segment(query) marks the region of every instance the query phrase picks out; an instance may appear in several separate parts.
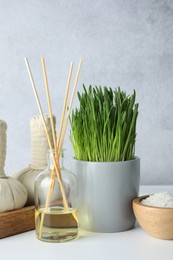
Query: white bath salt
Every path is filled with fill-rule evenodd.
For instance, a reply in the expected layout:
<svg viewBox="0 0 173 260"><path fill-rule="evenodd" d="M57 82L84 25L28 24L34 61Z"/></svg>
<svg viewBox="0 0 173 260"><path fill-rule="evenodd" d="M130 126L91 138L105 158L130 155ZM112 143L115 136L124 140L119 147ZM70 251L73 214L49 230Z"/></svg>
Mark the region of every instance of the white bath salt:
<svg viewBox="0 0 173 260"><path fill-rule="evenodd" d="M162 207L169 208L173 208L173 194L166 192L159 192L161 193L157 193L153 195L151 195L145 199L144 199L140 202L144 205L156 207Z"/></svg>

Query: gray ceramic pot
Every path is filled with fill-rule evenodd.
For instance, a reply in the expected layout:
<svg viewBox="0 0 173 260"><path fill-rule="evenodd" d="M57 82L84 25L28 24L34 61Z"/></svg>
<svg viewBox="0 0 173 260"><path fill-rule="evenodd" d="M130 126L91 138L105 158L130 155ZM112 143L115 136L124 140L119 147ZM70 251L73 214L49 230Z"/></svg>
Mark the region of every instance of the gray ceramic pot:
<svg viewBox="0 0 173 260"><path fill-rule="evenodd" d="M73 160L73 172L77 177L79 185L79 225L81 228L95 232L118 232L127 230L133 228L135 223L135 219L132 208L132 200L138 196L140 176L140 159L136 156L135 159L122 162L90 162L75 160Z"/></svg>

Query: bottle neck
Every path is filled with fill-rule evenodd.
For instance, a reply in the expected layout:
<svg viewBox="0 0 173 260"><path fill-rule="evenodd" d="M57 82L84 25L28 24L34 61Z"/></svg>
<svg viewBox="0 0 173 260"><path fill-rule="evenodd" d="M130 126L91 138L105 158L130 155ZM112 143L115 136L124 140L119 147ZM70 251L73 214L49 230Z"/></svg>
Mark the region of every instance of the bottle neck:
<svg viewBox="0 0 173 260"><path fill-rule="evenodd" d="M48 150L47 156L48 160L48 168L51 170L55 169L54 168L55 161L58 161L59 160L60 166L60 168L63 168L64 166L64 150L62 150L61 154L60 152L60 157L58 160L58 157L56 157L55 152L54 150Z"/></svg>

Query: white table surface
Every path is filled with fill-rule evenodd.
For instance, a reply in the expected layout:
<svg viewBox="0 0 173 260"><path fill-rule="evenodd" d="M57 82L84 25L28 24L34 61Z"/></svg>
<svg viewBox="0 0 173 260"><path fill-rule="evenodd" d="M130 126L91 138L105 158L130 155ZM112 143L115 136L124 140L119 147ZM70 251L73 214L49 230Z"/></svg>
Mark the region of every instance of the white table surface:
<svg viewBox="0 0 173 260"><path fill-rule="evenodd" d="M23 260L46 260L65 260L69 259L76 260L93 260L91 259L107 260L111 259L120 260L132 259L141 260L145 259L150 260L166 260L173 259L173 240L162 240L152 237L146 233L137 224L134 229L128 231L116 233L92 233L80 230L80 234L79 239L64 243L48 243L40 241L35 238L35 231L31 231L6 238L0 239L0 260L20 259ZM173 193L173 186L140 186L140 195L155 193L163 191L168 191Z"/></svg>

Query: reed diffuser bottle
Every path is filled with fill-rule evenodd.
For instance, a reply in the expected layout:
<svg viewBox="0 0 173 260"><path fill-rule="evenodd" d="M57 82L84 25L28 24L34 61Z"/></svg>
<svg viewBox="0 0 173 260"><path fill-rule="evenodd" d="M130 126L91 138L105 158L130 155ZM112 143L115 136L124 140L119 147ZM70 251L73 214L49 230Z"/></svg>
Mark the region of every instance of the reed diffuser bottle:
<svg viewBox="0 0 173 260"><path fill-rule="evenodd" d="M53 242L63 242L71 240L77 238L78 234L78 222L77 199L77 180L74 174L69 171L64 167L63 163L64 151L61 153L61 157L60 164L57 163L57 159L55 155L54 151L48 151L48 168L44 171L40 173L36 180L35 185L35 223L36 237L42 241Z"/></svg>
<svg viewBox="0 0 173 260"><path fill-rule="evenodd" d="M67 105L73 67L73 62L71 62L67 81L64 101L62 113L57 140L56 139L55 131L53 121L53 116L50 95L46 70L46 66L44 58L42 56L42 65L46 90L47 100L51 122L51 126L55 151L54 154L50 136L47 128L43 112L37 91L31 71L29 63L27 58L25 58L25 62L31 83L35 97L42 120L50 150L48 158L49 162L48 169L42 172L37 178L35 184L35 225L37 238L44 241L53 242L62 242L74 239L78 236L77 198L77 181L75 176L65 168L60 162L60 158L59 154L62 149L72 106L75 92L77 84L82 63L80 59L75 79L71 97L69 101L69 105Z"/></svg>

